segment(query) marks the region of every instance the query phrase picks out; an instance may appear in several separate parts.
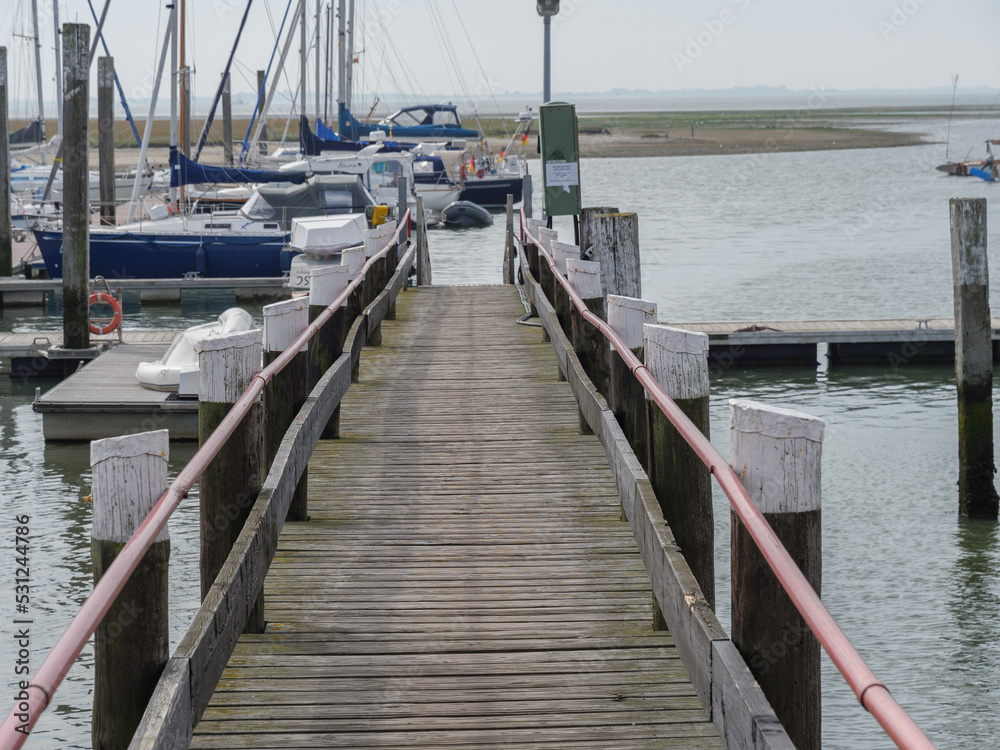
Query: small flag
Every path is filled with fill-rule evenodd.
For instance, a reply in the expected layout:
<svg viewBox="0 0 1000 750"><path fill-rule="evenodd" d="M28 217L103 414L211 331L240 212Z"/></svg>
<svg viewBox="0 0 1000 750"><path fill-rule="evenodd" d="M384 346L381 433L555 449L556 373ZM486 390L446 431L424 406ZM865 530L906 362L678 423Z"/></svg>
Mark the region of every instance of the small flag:
<svg viewBox="0 0 1000 750"><path fill-rule="evenodd" d="M526 144L528 140L529 136L529 135L526 131L522 139L522 145Z"/></svg>

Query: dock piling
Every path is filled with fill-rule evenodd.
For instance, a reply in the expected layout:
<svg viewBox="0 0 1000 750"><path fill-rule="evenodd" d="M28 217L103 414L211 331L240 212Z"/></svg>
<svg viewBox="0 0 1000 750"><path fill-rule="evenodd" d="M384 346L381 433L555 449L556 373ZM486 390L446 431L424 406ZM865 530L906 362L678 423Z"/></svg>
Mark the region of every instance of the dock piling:
<svg viewBox="0 0 1000 750"><path fill-rule="evenodd" d="M309 345L309 385L310 391L331 365L342 355L347 331L348 306L345 302L311 339ZM310 273L309 318L311 324L323 312L347 286L349 268L345 265L330 265L312 269ZM339 404L335 409L322 435L324 439L339 439L340 408Z"/></svg>
<svg viewBox="0 0 1000 750"><path fill-rule="evenodd" d="M63 181L63 244L62 248L63 292L63 349L87 349L90 345L89 314L89 170L88 166L89 144L89 43L90 27L85 24L68 24L63 25L63 61L64 79L63 118L64 128L62 177ZM75 369L77 361L67 361L67 366Z"/></svg>
<svg viewBox="0 0 1000 750"><path fill-rule="evenodd" d="M588 234L589 250L594 254L590 259L599 263L601 268L602 289L605 294L614 294L639 298L641 294L641 282L638 225L638 216L634 213L612 213L608 214L591 214L589 218Z"/></svg>
<svg viewBox="0 0 1000 750"><path fill-rule="evenodd" d="M588 376L598 391L607 398L608 390L608 372L609 358L606 340L601 332L593 325L587 321L576 307L571 307L571 339L574 350ZM605 303L600 284L600 269L597 263L579 260L569 259L567 263L567 279L582 299L588 310L602 319L606 316ZM578 409L580 434L591 434L592 430L586 420L582 411Z"/></svg>
<svg viewBox="0 0 1000 750"><path fill-rule="evenodd" d="M9 138L8 97L7 47L0 47L0 276L10 276L13 270L13 241L11 223L10 159ZM0 293L0 308L3 304L3 295Z"/></svg>
<svg viewBox="0 0 1000 750"><path fill-rule="evenodd" d="M645 391L620 357L613 350L610 355L609 379L609 407L613 412L641 465L648 473L649 465L647 426L648 420ZM657 319L657 306L655 302L618 295L607 295L608 323L640 361L644 361L645 353L643 337L643 329L645 324L655 324Z"/></svg>
<svg viewBox="0 0 1000 750"><path fill-rule="evenodd" d="M649 456L648 471L653 490L664 515L709 605L715 609L714 540L714 520L711 473L668 419L652 401L648 401L647 413ZM643 325L643 341L646 367L667 394L705 436L709 438L709 394L708 335L665 326Z"/></svg>
<svg viewBox="0 0 1000 750"><path fill-rule="evenodd" d="M502 270L502 284L506 285L510 285L514 284L514 272L515 254L513 236L514 213L513 206L513 195L508 194L506 205L506 226L503 267Z"/></svg>
<svg viewBox="0 0 1000 750"><path fill-rule="evenodd" d="M169 657L168 570L170 543L168 529L164 527L120 592L95 632L94 647L95 676L92 721L92 747L101 750L123 750L128 747ZM94 583L98 582L168 486L169 435L167 429L150 432L92 441L91 448L93 522L91 547Z"/></svg>
<svg viewBox="0 0 1000 750"><path fill-rule="evenodd" d="M114 59L110 57L99 57L98 62L97 82L98 90L98 136L100 213L102 225L115 225L115 174L114 111Z"/></svg>
<svg viewBox="0 0 1000 750"><path fill-rule="evenodd" d="M416 217L417 251L416 255L417 281L417 286L424 286L432 284L432 272L427 239L427 228L422 197L418 195L416 199Z"/></svg>
<svg viewBox="0 0 1000 750"><path fill-rule="evenodd" d="M264 395L265 412L264 425L264 452L263 473L267 475L286 432L309 395L309 362L308 345L303 345L292 361L267 384ZM308 299L303 296L264 306L263 346L265 367L270 364L307 328L309 321ZM294 492L286 517L287 521L308 521L307 500L307 466Z"/></svg>
<svg viewBox="0 0 1000 750"><path fill-rule="evenodd" d="M958 392L959 448L959 514L972 518L997 519L1000 502L994 483L995 470L992 401L992 351L987 245L986 199L952 199L950 203L951 247L954 293L955 327L955 362Z"/></svg>
<svg viewBox="0 0 1000 750"><path fill-rule="evenodd" d="M532 178L530 174L525 174L522 181L522 204L526 218L532 218L532 207L533 203L532 186Z"/></svg>
<svg viewBox="0 0 1000 750"><path fill-rule="evenodd" d="M252 408L200 477L200 554L201 597L205 598L241 531L262 485L262 411L259 401ZM196 347L199 353L199 444L203 444L227 414L261 368L262 352L262 330L256 329L201 340ZM262 591L245 626L245 633L262 633L264 622Z"/></svg>
<svg viewBox="0 0 1000 750"><path fill-rule="evenodd" d="M579 244L581 248L581 257L586 260L599 262L596 250L593 246L596 227L595 216L620 213L618 207L585 207L581 209L579 221Z"/></svg>
<svg viewBox="0 0 1000 750"><path fill-rule="evenodd" d="M818 641L786 594L734 510L731 514L732 638L797 750L819 750L821 743L820 647ZM730 401L730 462L750 496L818 595L821 583L821 496L820 469L824 422L816 417L740 399Z"/></svg>

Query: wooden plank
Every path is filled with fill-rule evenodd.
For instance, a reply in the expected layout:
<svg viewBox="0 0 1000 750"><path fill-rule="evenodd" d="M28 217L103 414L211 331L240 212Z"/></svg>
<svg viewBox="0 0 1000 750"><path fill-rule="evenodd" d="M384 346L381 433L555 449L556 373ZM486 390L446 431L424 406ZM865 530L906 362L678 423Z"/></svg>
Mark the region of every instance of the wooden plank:
<svg viewBox="0 0 1000 750"><path fill-rule="evenodd" d="M195 736L195 747L484 747L489 746L722 747L705 705L693 689L669 633L653 632L648 611L650 590L632 534L620 517L620 501L599 442L577 433L572 389L556 381L557 364L536 331L515 324L523 311L513 290L422 288L400 295L395 320L381 321L382 346L361 352L359 376L342 403L340 439L319 442L309 467L310 521L284 527L265 586L268 627L264 634L243 637L231 657ZM516 409L497 411L501 403L514 403Z"/></svg>

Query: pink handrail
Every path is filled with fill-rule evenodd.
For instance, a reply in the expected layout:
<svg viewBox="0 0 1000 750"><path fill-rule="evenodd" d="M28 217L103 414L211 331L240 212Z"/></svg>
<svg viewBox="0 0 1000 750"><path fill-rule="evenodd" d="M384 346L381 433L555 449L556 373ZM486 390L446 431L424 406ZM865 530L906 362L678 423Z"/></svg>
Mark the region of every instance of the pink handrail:
<svg viewBox="0 0 1000 750"><path fill-rule="evenodd" d="M112 563L45 659L28 686L28 712L18 711L18 700L0 727L0 750L15 750L23 745L32 729L88 640L94 632L144 555L179 504L241 422L265 387L296 355L299 351L348 298L364 279L366 273L375 261L385 256L397 242L403 228L409 233L409 210L407 210L393 235L381 250L368 259L358 274L321 314L273 362L252 378L246 390L160 498ZM27 712L26 722L18 717Z"/></svg>
<svg viewBox="0 0 1000 750"><path fill-rule="evenodd" d="M936 747L892 696L885 685L877 678L836 622L749 496L733 469L702 433L666 393L643 364L609 325L590 311L539 240L527 231L523 207L520 215L522 235L535 246L551 268L553 274L583 318L601 331L656 404L714 476L793 603L854 692L861 705L873 715L897 746L906 750L932 750Z"/></svg>

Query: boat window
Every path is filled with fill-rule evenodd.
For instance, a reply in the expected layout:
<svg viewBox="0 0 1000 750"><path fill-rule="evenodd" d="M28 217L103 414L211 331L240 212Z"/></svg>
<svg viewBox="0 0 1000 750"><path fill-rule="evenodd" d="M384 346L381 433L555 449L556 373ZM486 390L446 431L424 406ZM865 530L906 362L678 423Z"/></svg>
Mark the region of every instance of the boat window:
<svg viewBox="0 0 1000 750"><path fill-rule="evenodd" d="M231 229L232 226L231 223L207 223L205 226L206 229Z"/></svg>
<svg viewBox="0 0 1000 750"><path fill-rule="evenodd" d="M451 110L439 110L434 113L433 118L433 125L450 125L459 126L460 124L456 112Z"/></svg>
<svg viewBox="0 0 1000 750"><path fill-rule="evenodd" d="M268 229L279 229L279 224L277 223L266 223L263 225L263 229L267 230Z"/></svg>
<svg viewBox="0 0 1000 750"><path fill-rule="evenodd" d="M400 110L388 118L388 124L400 127L409 127L421 124L420 118L424 113L420 110L413 112Z"/></svg>
<svg viewBox="0 0 1000 750"><path fill-rule="evenodd" d="M257 220L266 220L275 217L275 211L259 192L254 192L239 211L247 218Z"/></svg>
<svg viewBox="0 0 1000 750"><path fill-rule="evenodd" d="M353 204L352 193L342 190L323 190L323 207L328 212L349 212L352 208Z"/></svg>

